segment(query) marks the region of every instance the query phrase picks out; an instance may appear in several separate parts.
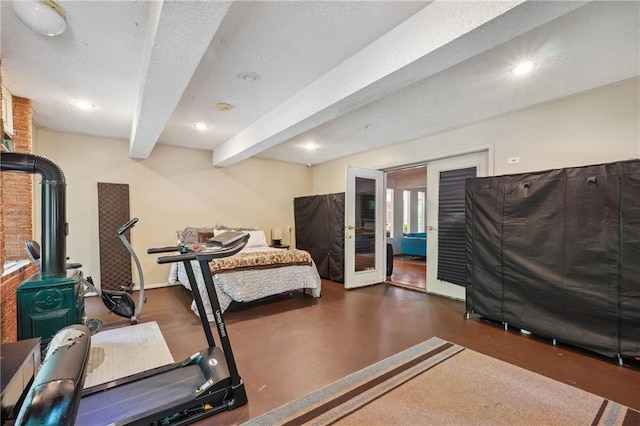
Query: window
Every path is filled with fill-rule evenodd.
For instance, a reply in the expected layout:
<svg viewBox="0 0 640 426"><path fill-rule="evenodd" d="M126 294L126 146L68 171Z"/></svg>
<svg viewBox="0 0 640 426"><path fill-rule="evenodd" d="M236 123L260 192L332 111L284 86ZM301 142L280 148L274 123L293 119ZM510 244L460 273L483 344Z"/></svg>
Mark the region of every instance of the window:
<svg viewBox="0 0 640 426"><path fill-rule="evenodd" d="M411 206L411 191L405 190L403 192L403 233L407 233L410 232L410 220L411 214L410 216Z"/></svg>
<svg viewBox="0 0 640 426"><path fill-rule="evenodd" d="M393 214L394 208L394 201L393 203L394 195L394 190L389 188L386 191L386 218L385 229L387 238L393 238L393 222L394 218Z"/></svg>
<svg viewBox="0 0 640 426"><path fill-rule="evenodd" d="M425 192L419 190L417 194L418 195L417 214L417 232L425 232L426 212L426 201Z"/></svg>

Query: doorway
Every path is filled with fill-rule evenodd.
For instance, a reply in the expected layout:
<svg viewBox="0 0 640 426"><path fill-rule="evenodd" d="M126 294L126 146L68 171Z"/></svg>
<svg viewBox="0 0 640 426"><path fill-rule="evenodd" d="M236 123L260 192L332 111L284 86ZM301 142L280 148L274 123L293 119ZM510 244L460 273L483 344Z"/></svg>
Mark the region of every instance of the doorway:
<svg viewBox="0 0 640 426"><path fill-rule="evenodd" d="M427 166L420 166L386 172L387 188L386 186L385 227L387 243L391 245L393 252L393 273L386 280L391 284L426 292L426 271L427 251L426 232Z"/></svg>
<svg viewBox="0 0 640 426"><path fill-rule="evenodd" d="M484 151L433 161L418 166L386 172L386 216L385 229L387 240L393 247L393 272L386 282L393 284L460 300L465 300L464 275L465 263L464 230L464 183L466 178L487 175L490 167L488 151Z"/></svg>

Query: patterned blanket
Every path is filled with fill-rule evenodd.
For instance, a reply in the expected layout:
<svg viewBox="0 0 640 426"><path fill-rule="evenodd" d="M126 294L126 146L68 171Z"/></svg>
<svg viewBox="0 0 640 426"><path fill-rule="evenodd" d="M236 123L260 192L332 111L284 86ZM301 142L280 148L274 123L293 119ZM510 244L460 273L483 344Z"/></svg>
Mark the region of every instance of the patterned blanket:
<svg viewBox="0 0 640 426"><path fill-rule="evenodd" d="M210 269L212 274L224 271L237 271L251 269L266 269L284 266L299 265L312 265L312 259L309 253L305 251L293 249L294 250L285 250L258 252L242 253L233 256L212 260L210 263Z"/></svg>

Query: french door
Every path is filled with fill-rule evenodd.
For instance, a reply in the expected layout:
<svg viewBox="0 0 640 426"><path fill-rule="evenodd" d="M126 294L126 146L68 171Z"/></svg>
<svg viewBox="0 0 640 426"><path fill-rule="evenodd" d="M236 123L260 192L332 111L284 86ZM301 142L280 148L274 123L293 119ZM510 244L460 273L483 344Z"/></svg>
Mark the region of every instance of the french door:
<svg viewBox="0 0 640 426"><path fill-rule="evenodd" d="M384 195L385 177L382 171L347 166L346 174L345 221L345 288L352 288L384 282L386 273L386 267L384 223L384 210L385 200Z"/></svg>
<svg viewBox="0 0 640 426"><path fill-rule="evenodd" d="M465 263L464 240L457 247L455 243L440 244L438 240L442 239L444 243L452 227L452 222L456 222L464 228L464 179L455 179L456 171L461 175L486 176L488 171L488 152L483 152L452 158L429 162L427 168L427 292L465 301L465 287L460 284L460 279L455 279L456 275L464 274ZM444 203L457 204L459 208L462 201L462 215L454 209L446 209L439 204ZM449 184L444 186L445 178ZM460 191L462 191L462 200L460 200ZM448 252L438 253L443 249ZM457 284L449 281L458 281ZM457 238L460 243L459 233ZM453 179L448 178L453 175Z"/></svg>

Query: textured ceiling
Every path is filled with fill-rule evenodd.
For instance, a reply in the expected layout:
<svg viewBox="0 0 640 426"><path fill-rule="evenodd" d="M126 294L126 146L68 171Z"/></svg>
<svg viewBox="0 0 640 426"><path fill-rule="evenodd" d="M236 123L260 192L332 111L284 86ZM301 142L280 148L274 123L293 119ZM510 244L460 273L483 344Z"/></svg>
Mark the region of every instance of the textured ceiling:
<svg viewBox="0 0 640 426"><path fill-rule="evenodd" d="M335 2L203 1L164 2L60 1L67 13L68 30L57 38L35 35L16 18L9 1L0 2L2 81L14 95L32 99L35 120L44 128L130 140L130 157L147 158L157 143L212 150L212 165L225 166L253 156L307 164L316 164L376 147L398 143L607 85L640 75L640 2L570 2L566 1L462 2L339 1ZM532 74L518 78L507 72L524 57L538 63ZM69 102L80 97L97 105L93 111L78 111ZM259 76L253 82L238 77L249 71ZM232 105L229 111L218 111L217 103ZM209 127L200 132L192 124L202 122Z"/></svg>

